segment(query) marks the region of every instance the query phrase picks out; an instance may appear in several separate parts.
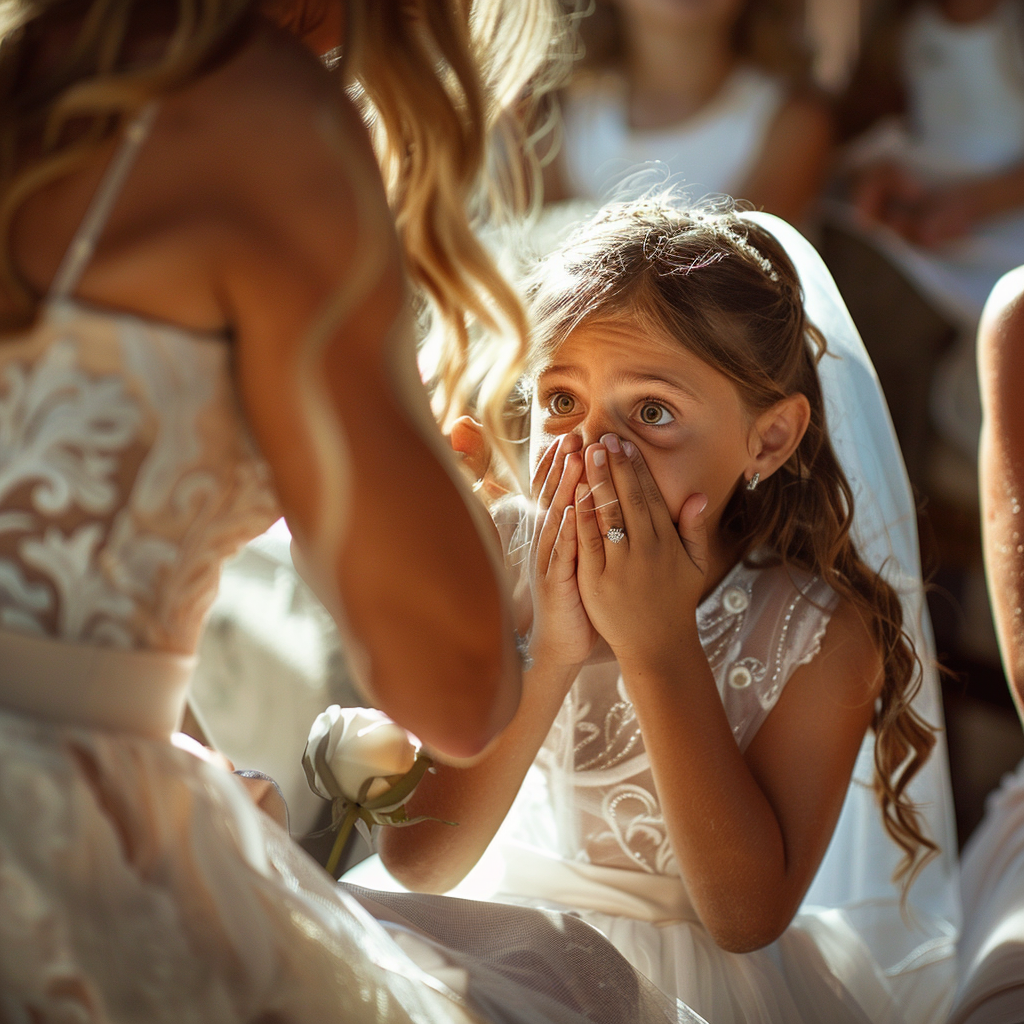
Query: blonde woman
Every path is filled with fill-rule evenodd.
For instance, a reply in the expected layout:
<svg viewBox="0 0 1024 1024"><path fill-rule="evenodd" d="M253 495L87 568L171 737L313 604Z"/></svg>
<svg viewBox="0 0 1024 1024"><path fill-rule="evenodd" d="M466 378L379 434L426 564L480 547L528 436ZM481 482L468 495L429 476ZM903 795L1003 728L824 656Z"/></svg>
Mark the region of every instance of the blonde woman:
<svg viewBox="0 0 1024 1024"><path fill-rule="evenodd" d="M446 755L475 755L515 712L520 688L510 617L495 566L433 424L412 356L409 278L451 336L437 372L443 393L454 399L468 324L477 316L520 331L520 308L473 237L467 220L495 128L514 129L504 112L536 78L558 25L541 0L518 6L512 20L499 2L167 0L8 0L0 5L0 986L3 1020L346 1021L460 1020L470 1013L445 985L421 973L370 919L248 805L236 779L169 742L180 716L196 643L225 557L284 513L321 590L348 632L365 680L380 705ZM317 58L333 49L333 71Z"/></svg>

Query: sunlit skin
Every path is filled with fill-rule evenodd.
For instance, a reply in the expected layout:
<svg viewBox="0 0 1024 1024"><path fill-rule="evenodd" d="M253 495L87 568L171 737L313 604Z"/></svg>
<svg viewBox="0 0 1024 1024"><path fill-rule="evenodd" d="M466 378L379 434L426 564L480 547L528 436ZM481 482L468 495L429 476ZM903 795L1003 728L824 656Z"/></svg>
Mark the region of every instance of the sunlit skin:
<svg viewBox="0 0 1024 1024"><path fill-rule="evenodd" d="M359 112L314 56L342 41L341 0L324 0L323 17L301 41L269 24L259 26L229 60L161 98L159 111L75 293L79 301L206 334L231 337L233 374L248 427L269 465L283 512L298 539L318 536L323 478L313 454L305 401L288 383L311 329L343 289L370 275L327 347L321 377L337 421L339 453L347 453L347 520L336 558L315 552L307 559L361 646L374 701L442 755L475 756L514 713L519 694L519 670L496 546L479 536L478 515L431 415L417 371L402 254L375 157ZM110 161L115 139L77 169L28 197L12 228L13 257L30 283L45 293ZM295 3L270 4L285 24L299 11Z"/></svg>
<svg viewBox="0 0 1024 1024"><path fill-rule="evenodd" d="M636 446L657 485L672 521L678 525L687 500L707 498L702 521L713 542L704 591L710 590L735 561L735 546L717 536L721 514L741 479L749 479L760 467L754 465L757 437L755 418L744 408L735 385L672 338L647 335L638 354L636 327L611 322L582 326L561 345L551 363L537 378L531 416L531 468L535 471L544 453L561 440L555 459L582 451L593 461L593 446L609 433ZM597 506L612 499L598 489L593 496ZM582 457L577 453L568 464L582 466Z"/></svg>
<svg viewBox="0 0 1024 1024"><path fill-rule="evenodd" d="M525 564L532 615L529 645L534 664L524 675L523 699L513 721L476 765L464 770L444 768L422 781L407 812L461 823L456 830L427 820L413 830L390 830L380 838L385 865L409 888L445 891L467 873L495 834L573 684L591 661L613 656L639 724L679 873L702 922L717 943L734 952L756 949L774 940L788 926L828 846L881 682L879 656L864 621L846 602L833 612L818 656L794 672L776 706L744 752L735 743L696 625L696 606L743 553L718 528L726 501L756 473L766 480L788 461L807 428L810 404L797 392L760 411L746 409L733 382L688 351L679 341L624 322L597 322L578 327L539 370L533 402L531 456L535 527ZM459 442L468 459L487 464L473 449L475 433L465 429ZM617 544L606 537L613 526L626 532Z"/></svg>

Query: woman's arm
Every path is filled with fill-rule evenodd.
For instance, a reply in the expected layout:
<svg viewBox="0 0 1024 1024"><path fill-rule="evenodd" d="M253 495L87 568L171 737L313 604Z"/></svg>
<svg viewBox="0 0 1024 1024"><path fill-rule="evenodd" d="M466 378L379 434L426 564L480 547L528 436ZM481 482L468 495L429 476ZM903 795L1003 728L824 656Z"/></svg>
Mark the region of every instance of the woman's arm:
<svg viewBox="0 0 1024 1024"><path fill-rule="evenodd" d="M326 585L329 599L359 646L350 652L379 706L434 748L451 757L474 756L511 719L519 699L519 674L509 602L498 579L500 553L483 540L472 500L430 415L415 365L411 322L398 245L369 143L356 112L337 94L337 84L292 40L267 32L249 56L250 68L235 67L245 96L234 113L229 140L222 153L225 202L236 215L214 262L236 340L236 369L243 402L253 434L273 471L277 492L295 536L306 542L305 560ZM296 374L319 327L323 343L307 381ZM310 390L323 399L320 419L310 417ZM340 513L328 534L324 545L325 514ZM329 489L332 467L341 485L333 495Z"/></svg>
<svg viewBox="0 0 1024 1024"><path fill-rule="evenodd" d="M983 313L979 335L979 376L984 414L980 448L980 485L984 555L990 596L1005 670L1018 711L1024 721L1024 587L1024 512L1024 406L1019 397L1024 374L1024 267L1005 275L994 288Z"/></svg>

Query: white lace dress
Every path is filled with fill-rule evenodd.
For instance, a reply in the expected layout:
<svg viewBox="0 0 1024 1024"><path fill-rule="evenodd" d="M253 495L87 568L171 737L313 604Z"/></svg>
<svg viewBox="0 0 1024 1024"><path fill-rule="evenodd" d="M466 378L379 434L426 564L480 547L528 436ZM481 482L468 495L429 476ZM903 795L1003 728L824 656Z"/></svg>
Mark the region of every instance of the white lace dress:
<svg viewBox="0 0 1024 1024"><path fill-rule="evenodd" d="M452 894L569 912L598 929L644 977L713 1024L927 1024L943 1020L953 993L955 928L902 920L893 907L872 901L841 907L816 905L811 895L785 933L774 944L752 953L734 954L720 949L698 920L676 866L639 726L615 661L586 668L576 680L506 822L479 865ZM737 743L745 750L778 700L793 671L816 655L838 598L818 578L781 567L758 569L739 563L698 607L697 628ZM345 877L381 888L398 885L373 860ZM859 866L867 873L885 871L880 863Z"/></svg>
<svg viewBox="0 0 1024 1024"><path fill-rule="evenodd" d="M483 1019L471 1005L488 1007L488 1020L576 1024L592 1020L586 991L553 990L569 934L551 918L512 916L504 926L554 936L547 948L547 978L520 961L504 971L476 961L474 979L443 950L400 924L384 927L297 848L285 833L252 805L237 778L170 742L182 712L196 645L226 556L269 526L279 515L266 466L251 442L238 404L226 341L77 301L73 291L152 116L152 109L131 125L32 330L0 342L0 1019L11 1024L306 1022L456 1024ZM634 981L621 989L618 1020L691 1021ZM575 949L606 947L605 965L617 954L577 921ZM617 977L629 981L634 972L620 959Z"/></svg>

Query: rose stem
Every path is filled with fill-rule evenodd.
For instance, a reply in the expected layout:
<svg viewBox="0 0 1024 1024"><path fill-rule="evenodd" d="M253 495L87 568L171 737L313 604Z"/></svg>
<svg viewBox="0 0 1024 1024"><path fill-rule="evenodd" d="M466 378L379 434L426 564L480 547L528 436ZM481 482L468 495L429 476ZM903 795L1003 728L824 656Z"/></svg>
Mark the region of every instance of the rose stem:
<svg viewBox="0 0 1024 1024"><path fill-rule="evenodd" d="M347 839L351 832L360 809L359 804L349 803L342 821L326 865L326 870L334 879L337 867Z"/></svg>

